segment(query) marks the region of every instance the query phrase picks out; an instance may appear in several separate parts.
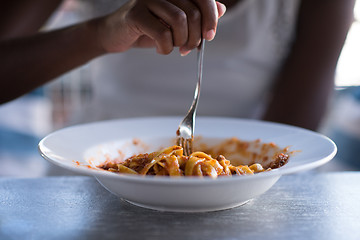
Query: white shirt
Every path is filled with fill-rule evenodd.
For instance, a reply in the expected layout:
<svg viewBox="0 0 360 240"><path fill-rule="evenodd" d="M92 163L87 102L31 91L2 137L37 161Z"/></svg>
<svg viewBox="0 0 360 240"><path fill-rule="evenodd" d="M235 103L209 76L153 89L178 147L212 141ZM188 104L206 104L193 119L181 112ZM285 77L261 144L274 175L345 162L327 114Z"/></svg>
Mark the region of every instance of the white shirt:
<svg viewBox="0 0 360 240"><path fill-rule="evenodd" d="M274 78L291 44L295 26L298 9L298 0L244 0L228 11L220 20L215 40L206 43L204 56L203 79L197 115L226 116L248 118L255 117L265 100L274 83ZM94 94L91 100L73 116L73 123L93 121L116 118L164 115L185 115L191 104L197 80L197 69L196 50L185 57L181 57L176 48L169 56L158 55L154 49L132 49L125 53L113 54L98 58L90 63L90 68ZM95 10L97 4L105 4L106 1L92 1Z"/></svg>

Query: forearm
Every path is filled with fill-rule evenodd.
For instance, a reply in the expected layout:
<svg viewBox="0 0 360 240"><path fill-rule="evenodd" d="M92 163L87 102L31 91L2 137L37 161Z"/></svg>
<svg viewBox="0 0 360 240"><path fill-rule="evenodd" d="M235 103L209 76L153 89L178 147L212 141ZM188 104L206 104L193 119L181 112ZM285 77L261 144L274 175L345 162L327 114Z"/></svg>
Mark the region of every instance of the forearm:
<svg viewBox="0 0 360 240"><path fill-rule="evenodd" d="M41 85L65 72L83 64L92 59L106 53L114 53L123 52L133 47L156 47L157 52L161 54L169 54L175 46L180 48L183 54L187 53L198 46L202 35L208 40L212 39L216 31L217 21L225 12L225 6L212 0L195 0L198 5L191 1L179 1L174 4L170 1L146 0L133 0L128 2L111 14L80 24L63 29L45 33L38 33L32 36L22 37L23 36L3 38L0 42L0 104L13 99Z"/></svg>
<svg viewBox="0 0 360 240"><path fill-rule="evenodd" d="M98 41L97 36L97 30L98 19L95 20L52 32L43 33L20 39L14 39L10 41L4 41L0 43L0 65L1 63L0 74L1 78L0 83L0 103L6 102L24 94L29 91L70 70L85 63L90 60L105 53Z"/></svg>
<svg viewBox="0 0 360 240"><path fill-rule="evenodd" d="M349 28L353 19L352 15L354 0L330 0L323 1L303 0L301 4L295 42L291 52L283 67L279 73L277 81L278 83L273 93L273 97L265 114L264 119L298 126L314 130L317 130L324 114L334 83L334 74L337 62L339 56Z"/></svg>
<svg viewBox="0 0 360 240"><path fill-rule="evenodd" d="M20 1L3 1L0 12L1 16L0 27L0 39L6 39L27 36L31 35L35 33L40 29L55 10L60 4L63 0L24 0Z"/></svg>

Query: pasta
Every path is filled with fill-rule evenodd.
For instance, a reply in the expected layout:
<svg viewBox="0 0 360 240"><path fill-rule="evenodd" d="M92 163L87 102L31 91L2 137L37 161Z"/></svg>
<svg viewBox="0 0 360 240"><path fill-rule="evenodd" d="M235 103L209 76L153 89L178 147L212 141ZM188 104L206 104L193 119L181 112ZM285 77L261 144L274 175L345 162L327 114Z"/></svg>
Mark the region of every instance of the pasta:
<svg viewBox="0 0 360 240"><path fill-rule="evenodd" d="M175 145L156 152L135 155L121 162L111 161L107 161L97 167L113 172L120 173L144 175L169 176L173 177L178 176L207 176L212 178L216 178L220 176L247 175L252 175L256 173L272 170L270 168L264 168L260 163L254 163L250 165L239 165L235 166L221 154L216 158L214 158L210 155L200 151L193 152L190 156L184 156L182 147ZM289 156L282 153L277 156L286 162Z"/></svg>

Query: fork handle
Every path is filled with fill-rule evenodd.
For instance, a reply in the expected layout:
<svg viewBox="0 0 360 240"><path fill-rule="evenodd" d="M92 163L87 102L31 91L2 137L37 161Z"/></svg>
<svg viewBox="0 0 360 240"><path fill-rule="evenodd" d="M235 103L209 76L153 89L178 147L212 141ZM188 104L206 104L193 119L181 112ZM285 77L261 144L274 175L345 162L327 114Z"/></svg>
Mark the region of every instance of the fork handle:
<svg viewBox="0 0 360 240"><path fill-rule="evenodd" d="M195 124L195 119L198 102L200 94L201 82L202 82L203 62L204 51L205 43L205 39L202 39L202 40L198 48L197 55L197 77L198 79L195 90L194 97L192 104L187 114L187 116L192 115L192 130L193 128L192 137L193 135Z"/></svg>

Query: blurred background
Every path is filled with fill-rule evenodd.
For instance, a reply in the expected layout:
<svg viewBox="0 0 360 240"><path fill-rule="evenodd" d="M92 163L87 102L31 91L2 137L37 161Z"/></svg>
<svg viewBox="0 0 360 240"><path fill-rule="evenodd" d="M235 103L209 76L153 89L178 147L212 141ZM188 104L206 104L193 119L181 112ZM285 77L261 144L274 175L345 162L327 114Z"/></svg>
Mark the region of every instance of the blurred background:
<svg viewBox="0 0 360 240"><path fill-rule="evenodd" d="M71 120L73 115L87 103L92 97L91 62L62 76L48 84L18 99L0 106L0 176L15 177L39 177L49 175L57 175L72 174L54 166L41 158L36 147L41 138L53 131L74 124ZM335 159L316 171L355 170L360 170L360 162L357 158L360 154L360 69L358 65L360 56L360 0L355 5L355 17L337 66L335 85L335 92L320 132L332 138L338 146L338 153ZM89 10L85 1L66 0L43 29L51 29L61 27L86 19L89 15Z"/></svg>

